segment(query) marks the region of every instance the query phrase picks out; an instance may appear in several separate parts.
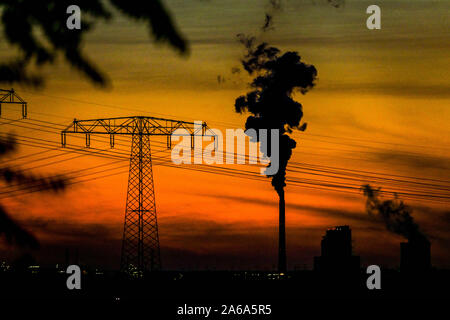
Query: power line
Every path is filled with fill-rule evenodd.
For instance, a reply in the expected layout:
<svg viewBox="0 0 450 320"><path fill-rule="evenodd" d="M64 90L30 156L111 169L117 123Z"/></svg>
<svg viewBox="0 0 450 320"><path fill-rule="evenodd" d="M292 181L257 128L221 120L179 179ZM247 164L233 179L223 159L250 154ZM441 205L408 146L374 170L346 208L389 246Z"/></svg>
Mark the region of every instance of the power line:
<svg viewBox="0 0 450 320"><path fill-rule="evenodd" d="M26 127L28 129L37 130L39 129L34 128L30 128L22 125L21 127ZM289 164L294 165L297 163L293 161L290 161ZM39 128L40 131L53 133L53 132L46 130L40 130ZM434 179L420 178L416 178L419 179L432 180ZM50 129L54 129L56 128L52 128ZM76 138L80 138L82 137L78 137ZM95 139L92 140L95 141ZM38 124L37 126L39 126ZM355 160L357 160L356 158Z"/></svg>
<svg viewBox="0 0 450 320"><path fill-rule="evenodd" d="M53 133L52 131L44 130L41 131ZM33 129L40 130L42 129L33 128ZM50 142L48 140L45 142ZM51 142L49 143L53 143L55 142ZM398 193L400 194L399 191ZM406 183L408 183L407 181ZM335 187L334 185L333 187ZM416 194L415 196L417 196Z"/></svg>
<svg viewBox="0 0 450 320"><path fill-rule="evenodd" d="M105 150L100 150L100 152L103 152ZM128 156L127 153L126 156ZM41 138L41 140L42 140L42 139ZM45 140L44 139L44 141L45 141ZM84 151L84 150L83 149L83 151Z"/></svg>
<svg viewBox="0 0 450 320"><path fill-rule="evenodd" d="M221 169L215 168L211 170L213 168L198 168L177 166L172 164L169 162L158 164L165 166L182 169L223 175L230 176L247 179L263 181L267 181L268 180L264 177L253 173L253 176L249 176L247 173L243 174L242 170L236 174L235 169L222 168ZM360 187L355 186L351 186L345 185L345 186L326 183L319 183L312 181L300 181L293 179L288 179L288 182L295 185L303 185L302 187L310 188L314 189L332 191L343 192L339 189L346 189L355 191L353 192L345 192L348 193L360 193ZM422 195L403 193L397 193L404 195L406 199L421 199L424 197ZM425 197L424 201L441 202L439 199L426 199ZM382 191L385 193L392 193L390 192ZM223 169L225 169L224 173Z"/></svg>
<svg viewBox="0 0 450 320"><path fill-rule="evenodd" d="M54 99L57 99L74 102L82 104L86 104L109 108L120 110L137 112L144 113L150 115L158 115L163 116L178 117L177 115L161 113L154 112L152 111L150 112L143 109L139 109L127 108L119 105L107 104L83 100L51 95L22 90L23 92L28 93L32 95L37 95ZM302 132L302 135L320 137L333 139L354 141L387 145L400 146L429 149L450 149L450 147L436 146L423 145L419 145L400 143L394 143L365 139L354 138L352 137L332 136L320 134L311 134L306 132ZM235 129L240 127L236 123L219 121L214 120L212 121L208 121L208 123L222 124L227 126L231 126ZM196 120L198 119L190 118L186 117L186 119ZM69 119L67 116L63 118Z"/></svg>

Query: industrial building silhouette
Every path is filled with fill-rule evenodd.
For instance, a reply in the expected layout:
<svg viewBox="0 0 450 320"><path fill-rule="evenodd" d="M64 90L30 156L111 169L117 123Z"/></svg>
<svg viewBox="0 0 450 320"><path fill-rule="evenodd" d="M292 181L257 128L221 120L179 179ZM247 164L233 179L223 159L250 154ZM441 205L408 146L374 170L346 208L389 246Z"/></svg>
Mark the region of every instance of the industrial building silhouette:
<svg viewBox="0 0 450 320"><path fill-rule="evenodd" d="M317 257L314 257L314 270L324 272L334 272L332 271L340 272L359 273L360 267L360 256L354 256L352 252L352 236L350 227L345 225L346 226L338 226L328 229L322 239L321 244L321 256Z"/></svg>

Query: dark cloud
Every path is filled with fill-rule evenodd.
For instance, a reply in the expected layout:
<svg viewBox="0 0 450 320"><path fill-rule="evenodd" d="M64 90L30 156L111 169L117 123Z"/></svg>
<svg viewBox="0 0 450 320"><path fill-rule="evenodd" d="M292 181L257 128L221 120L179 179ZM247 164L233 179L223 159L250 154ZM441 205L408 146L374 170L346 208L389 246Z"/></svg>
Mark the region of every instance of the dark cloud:
<svg viewBox="0 0 450 320"><path fill-rule="evenodd" d="M160 236L162 255L165 267L170 268L204 269L208 267L223 268L248 268L273 269L277 259L277 226L258 226L247 223L234 222L230 223L219 223L214 221L195 218L191 219L187 218L172 217L160 219ZM310 264L314 254L318 254L323 228L287 227L288 240L292 245L289 253L292 263L300 263ZM308 239L308 241L300 240L298 239Z"/></svg>
<svg viewBox="0 0 450 320"><path fill-rule="evenodd" d="M327 217L335 219L340 219L348 221L353 221L370 222L370 219L362 212L354 211L350 211L343 209L327 207L322 207L306 205L287 203L285 207L298 211L304 211L313 213L315 215L319 215L323 217ZM205 194L202 196L233 201L237 202L254 204L259 205L269 206L277 208L278 204L276 201L272 201L268 200L249 197L241 197L229 195L211 195Z"/></svg>
<svg viewBox="0 0 450 320"><path fill-rule="evenodd" d="M442 247L450 249L450 210L446 209L442 209L434 208L423 206L415 206L415 210L417 219L420 223L423 228L428 231L429 237L434 247L436 243L437 244Z"/></svg>
<svg viewBox="0 0 450 320"><path fill-rule="evenodd" d="M340 92L350 92L372 94L379 94L395 96L415 97L432 98L441 99L446 98L450 98L450 86L440 84L422 85L418 85L411 83L400 84L396 83L352 83L328 84L323 82L322 84L317 86L317 90L321 91Z"/></svg>
<svg viewBox="0 0 450 320"><path fill-rule="evenodd" d="M120 259L120 255L123 227L122 225L109 225L106 223L89 223L78 221L70 221L62 219L30 218L22 218L17 220L26 228L35 234L38 239L41 247L31 253L38 263L44 266L52 266L66 262L67 253L70 263L78 263L92 267L98 266L110 269L118 269ZM18 248L11 250L0 251L0 257L12 261L24 252Z"/></svg>
<svg viewBox="0 0 450 320"><path fill-rule="evenodd" d="M238 222L220 222L208 219L200 219L193 213L189 215L167 217L163 215L158 218L162 260L164 269L274 269L277 259L277 225L260 225ZM72 262L76 255L82 264L118 270L120 260L122 229L122 224L113 225L72 221L63 221L56 219L33 218L20 221L27 222L26 227L31 231L37 234L41 243L41 248L33 254L39 263L45 265L64 263L67 251ZM311 214L334 219L340 224L349 223L354 231L356 253L371 263L385 264L394 266L398 264L399 245L397 240L387 233L383 233L383 225L356 222L370 222L365 214L336 208L326 208L292 204L288 206L293 214L302 211L311 212ZM288 251L290 266L305 265L311 268L313 257L320 254L320 241L328 225L311 227L299 226L287 226ZM448 211L429 208L420 208L416 211L433 225L424 224L424 227L431 228L442 220L448 221L450 216ZM442 225L442 234L438 233L438 239L432 239L436 256L434 261L444 264L449 262L443 249L448 248L448 238ZM276 212L276 202L251 198L242 198L231 196L223 196L203 195L223 200L272 206ZM373 241L376 237L380 241Z"/></svg>
<svg viewBox="0 0 450 320"><path fill-rule="evenodd" d="M401 165L419 169L437 169L446 170L450 169L450 163L449 158L445 157L431 156L432 155L420 154L404 153L397 151L381 151L379 152L375 152L373 156L377 161L381 161L387 163Z"/></svg>
<svg viewBox="0 0 450 320"><path fill-rule="evenodd" d="M212 220L181 217L163 217L158 218L162 259L164 269L206 269L210 268L219 269L271 269L276 262L277 226L253 226L248 224L234 223L220 223ZM119 265L122 236L122 224L108 225L67 221L60 221L53 219L35 218L27 220L26 227L38 235L42 247L33 254L39 264L46 266L65 263L68 252L70 263L79 263L93 267L97 266L109 269L118 269ZM309 228L289 227L287 230L291 239L303 238L309 240L293 247L302 249L292 253L292 262L311 263L312 253L317 254L321 235L321 228ZM8 257L5 253L0 251L0 255ZM9 256L11 260L16 256Z"/></svg>
<svg viewBox="0 0 450 320"><path fill-rule="evenodd" d="M50 219L33 217L35 218L28 218L20 221L22 225L36 233L45 234L57 238L63 238L67 241L77 241L80 239L91 239L95 238L100 239L121 238L120 227L116 225L109 225L106 223L87 223L75 221L70 221L62 219Z"/></svg>
<svg viewBox="0 0 450 320"><path fill-rule="evenodd" d="M18 223L13 219L10 216L0 204L0 241L5 239L9 246L15 244L24 247L28 247L36 249L39 247L39 243L32 233L31 233L19 223Z"/></svg>
<svg viewBox="0 0 450 320"><path fill-rule="evenodd" d="M277 259L277 225L257 225L250 223L217 221L199 218L193 213L180 216L166 216L162 215L158 218L162 259L164 269L274 269ZM21 217L20 222L25 227L37 235L41 243L41 249L33 253L39 263L45 265L64 263L67 251L72 262L76 255L82 264L112 269L119 268L123 224L93 223L63 219L27 218ZM382 224L374 224L370 218L362 212L335 208L296 204L288 204L289 214L309 213L313 215L333 219L335 224L350 224L354 232L356 253L361 255L364 261L395 266L399 260L399 240L385 232ZM313 256L320 254L320 241L328 225L309 227L287 225L287 238L290 269L301 264L311 268ZM417 219L426 231L431 230L430 234L433 245L433 261L442 265L448 264L445 248L449 248L450 240L448 234L450 219L450 214L448 210L425 207L418 207L416 211ZM277 201L228 195L216 195L204 194L203 196L225 201L260 205L273 207L275 214L277 209Z"/></svg>

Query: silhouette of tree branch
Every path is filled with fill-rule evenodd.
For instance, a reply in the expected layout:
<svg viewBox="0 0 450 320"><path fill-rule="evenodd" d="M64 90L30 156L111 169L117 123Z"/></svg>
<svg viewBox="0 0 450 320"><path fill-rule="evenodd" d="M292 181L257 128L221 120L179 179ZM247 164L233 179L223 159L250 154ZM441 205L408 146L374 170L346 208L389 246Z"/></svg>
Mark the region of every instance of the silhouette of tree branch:
<svg viewBox="0 0 450 320"><path fill-rule="evenodd" d="M21 247L28 247L32 249L36 249L39 248L39 243L35 236L28 231L23 228L10 217L4 208L0 204L0 235L3 235L5 238L7 243L10 245L16 244Z"/></svg>
<svg viewBox="0 0 450 320"><path fill-rule="evenodd" d="M44 177L36 176L32 174L25 174L10 167L0 168L0 180L9 185L14 183L20 187L26 188L31 186L39 188L39 191L45 191L58 192L64 190L67 183L67 179L63 177L59 178ZM38 240L28 231L23 228L9 216L6 210L0 204L0 235L4 236L8 244L16 244L21 247L28 247L32 249L37 249L39 246ZM0 138L0 157L17 150L16 142L13 136L9 136L6 138Z"/></svg>
<svg viewBox="0 0 450 320"><path fill-rule="evenodd" d="M44 83L44 79L40 76L30 74L30 70L38 69L45 65L54 64L58 55L62 55L67 63L83 74L93 83L104 87L110 84L107 76L96 67L94 63L89 60L82 51L83 36L94 28L96 22L103 20L112 20L112 15L104 5L104 0L81 0L77 2L81 12L81 30L69 30L65 24L69 16L66 12L68 6L74 4L69 0L24 0L20 1L0 0L1 23L6 40L9 44L20 49L17 57L11 61L0 63L0 82L9 84L18 83L35 87L41 87ZM110 0L109 3L125 15L138 21L148 24L150 33L158 43L163 42L167 43L181 53L187 53L187 43L176 28L167 10L160 0L139 1L135 0Z"/></svg>
<svg viewBox="0 0 450 320"><path fill-rule="evenodd" d="M1 138L0 136L0 157L9 153L16 150L16 143L14 137L11 135L10 135L5 138Z"/></svg>

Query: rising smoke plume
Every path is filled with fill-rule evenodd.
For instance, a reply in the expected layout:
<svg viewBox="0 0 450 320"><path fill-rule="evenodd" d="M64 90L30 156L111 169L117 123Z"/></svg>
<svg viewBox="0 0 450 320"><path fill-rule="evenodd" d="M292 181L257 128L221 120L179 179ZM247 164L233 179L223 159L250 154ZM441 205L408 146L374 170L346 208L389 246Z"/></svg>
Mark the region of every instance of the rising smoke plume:
<svg viewBox="0 0 450 320"><path fill-rule="evenodd" d="M281 1L282 0L270 0L269 3L269 8L266 12L265 14L265 18L263 26L261 28L262 31L265 32L269 30L274 29L273 25L274 17L275 13L280 10L282 6Z"/></svg>
<svg viewBox="0 0 450 320"><path fill-rule="evenodd" d="M238 97L235 102L235 110L239 113L247 111L253 114L248 117L245 125L245 129L255 129L258 133L258 129L278 129L280 134L279 147L279 159L280 163L278 172L272 176L272 184L279 195L285 187L286 166L297 143L289 135L294 129L305 130L307 124L299 125L303 115L302 105L291 98L295 91L304 94L315 85L317 74L316 67L303 63L297 52L288 52L281 54L279 49L270 46L266 43L255 45L255 38L240 34L238 38L248 51L241 62L244 69L251 75L255 76L250 85L254 89L243 96ZM261 152L267 152L264 147L260 145Z"/></svg>
<svg viewBox="0 0 450 320"><path fill-rule="evenodd" d="M343 0L327 0L327 2L331 5L336 8L338 8L344 5L345 3L345 1Z"/></svg>
<svg viewBox="0 0 450 320"><path fill-rule="evenodd" d="M366 212L372 217L383 222L388 230L404 237L410 242L428 242L428 238L420 229L418 224L416 223L411 215L412 211L413 210L396 197L392 200L381 201L378 197L381 190L380 188L376 189L373 188L369 185L364 185L362 189L366 198Z"/></svg>
<svg viewBox="0 0 450 320"><path fill-rule="evenodd" d="M261 28L262 32L264 32L275 29L274 28L274 18L277 13L282 10L283 6L282 0L269 0L268 4L268 8L265 13L265 17L263 25ZM339 8L345 5L345 0L326 0L327 4L332 6L335 8ZM314 1L313 4L317 4Z"/></svg>
<svg viewBox="0 0 450 320"><path fill-rule="evenodd" d="M281 0L268 0L268 7L265 13L264 21L261 27L260 26L261 32L259 36L271 30L274 30L274 17L277 12L281 10L282 6ZM241 70L239 67L233 67L231 70L231 78L234 75L239 74ZM223 84L227 78L221 75L217 75L218 84ZM240 34L238 37L241 43L244 36ZM252 37L253 41L257 38L253 38Z"/></svg>

